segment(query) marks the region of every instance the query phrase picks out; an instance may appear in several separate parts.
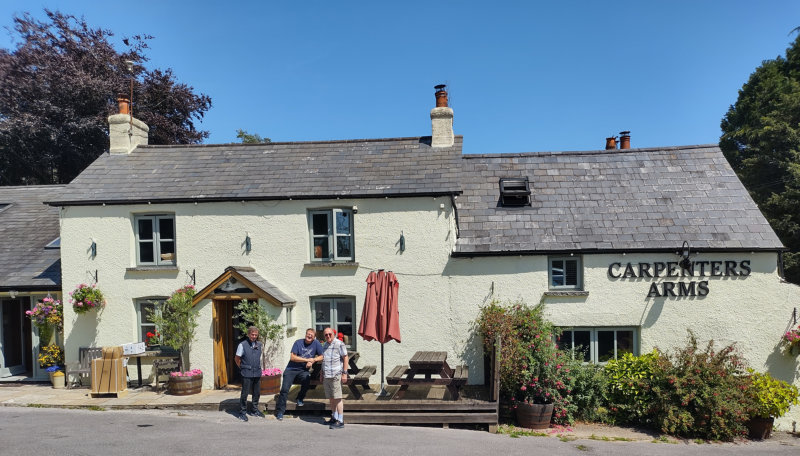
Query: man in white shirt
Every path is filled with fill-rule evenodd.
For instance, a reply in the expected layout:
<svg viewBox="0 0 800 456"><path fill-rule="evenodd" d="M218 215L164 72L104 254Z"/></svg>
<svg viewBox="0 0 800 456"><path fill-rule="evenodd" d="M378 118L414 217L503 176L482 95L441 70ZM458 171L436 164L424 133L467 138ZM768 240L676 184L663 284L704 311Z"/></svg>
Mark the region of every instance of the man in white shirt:
<svg viewBox="0 0 800 456"><path fill-rule="evenodd" d="M325 343L323 346L323 363L322 367L323 383L326 397L329 398L332 417L327 423L331 429L340 429L344 427L343 415L342 383L347 381L347 374L348 358L347 349L344 343L335 337L336 333L330 326L324 330Z"/></svg>

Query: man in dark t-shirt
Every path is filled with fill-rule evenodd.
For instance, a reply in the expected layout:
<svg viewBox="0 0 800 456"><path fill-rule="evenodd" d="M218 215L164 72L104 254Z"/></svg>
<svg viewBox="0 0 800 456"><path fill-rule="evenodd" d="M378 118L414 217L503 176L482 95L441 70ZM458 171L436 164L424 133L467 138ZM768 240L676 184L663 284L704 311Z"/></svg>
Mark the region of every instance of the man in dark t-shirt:
<svg viewBox="0 0 800 456"><path fill-rule="evenodd" d="M312 328L308 328L305 333L305 338L296 340L292 347L290 355L290 360L283 374L281 390L276 405L276 418L282 421L286 406L289 390L297 378L300 378L301 387L296 399L297 406L303 406L303 401L309 388L310 380L310 369L314 362L321 361L323 357L323 349L321 344L316 338L316 331Z"/></svg>

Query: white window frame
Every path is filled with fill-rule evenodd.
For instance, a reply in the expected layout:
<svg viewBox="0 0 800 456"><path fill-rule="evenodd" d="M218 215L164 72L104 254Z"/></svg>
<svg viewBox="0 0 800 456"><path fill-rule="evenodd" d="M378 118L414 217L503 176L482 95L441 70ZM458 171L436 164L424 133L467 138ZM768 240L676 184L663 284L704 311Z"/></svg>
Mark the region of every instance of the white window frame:
<svg viewBox="0 0 800 456"><path fill-rule="evenodd" d="M583 290L583 271L582 258L579 256L550 256L548 259L548 285L550 290ZM563 261L565 265L561 268L564 279L564 285L553 285L554 275L554 267L553 263L557 261ZM569 262L576 262L576 284L567 284L566 263Z"/></svg>
<svg viewBox="0 0 800 456"><path fill-rule="evenodd" d="M355 297L349 296L320 296L311 298L311 304L312 326L315 330L319 339L323 331L316 328L319 325L323 325L322 329L329 326L333 328L338 334L339 330L338 319L338 314L337 310L340 306L347 305L351 306L351 313L353 321L349 323L352 329L349 344L346 344L348 349L352 351L356 349L357 331ZM331 303L331 321L317 321L316 314L316 304L324 301Z"/></svg>
<svg viewBox="0 0 800 456"><path fill-rule="evenodd" d="M310 257L312 262L346 262L353 261L355 257L354 222L354 213L351 209L334 208L330 209L324 209L310 210L308 216L308 226L310 242ZM313 221L314 215L324 215L327 217L328 233L321 235L315 235L314 230ZM347 214L350 220L350 233L337 233L335 221L337 213ZM338 255L337 248L337 237L348 237L350 240L351 255L346 257ZM315 246L314 241L319 238L327 238L328 244L328 252L323 252L322 258L315 258Z"/></svg>
<svg viewBox="0 0 800 456"><path fill-rule="evenodd" d="M598 336L598 332L609 331L614 331L614 354L613 359L617 359L623 354L618 351L617 336L617 332L623 331L632 332L632 352L634 356L638 356L640 352L639 335L639 328L635 327L559 327L563 332L572 331L572 337L569 342L569 346L565 346L566 341L562 340L558 340L559 347L563 349L574 348L574 332L579 331L588 331L590 338L589 354L590 358L589 362L595 364L604 364L608 361L599 361ZM562 332L561 338L566 337Z"/></svg>
<svg viewBox="0 0 800 456"><path fill-rule="evenodd" d="M177 228L174 214L144 214L134 216L135 244L137 265L153 265L157 266L166 265L176 265L177 255ZM139 233L139 221L145 219L150 220L153 228L153 239L141 241ZM162 238L160 232L160 220L171 219L173 226L173 238L169 239ZM153 242L153 262L145 262L141 260L141 254L142 242ZM160 248L162 242L173 242L173 256L171 260L165 260L161 259Z"/></svg>
<svg viewBox="0 0 800 456"><path fill-rule="evenodd" d="M153 333L157 333L157 329L155 323L146 322L144 313L143 312L143 304L148 304L153 305L154 311L158 312L159 304L169 298L166 297L153 297L151 298L141 298L135 300L135 309L137 316L137 337L139 342L147 342L145 335L147 331L143 331L144 327L151 328L153 330L147 329Z"/></svg>

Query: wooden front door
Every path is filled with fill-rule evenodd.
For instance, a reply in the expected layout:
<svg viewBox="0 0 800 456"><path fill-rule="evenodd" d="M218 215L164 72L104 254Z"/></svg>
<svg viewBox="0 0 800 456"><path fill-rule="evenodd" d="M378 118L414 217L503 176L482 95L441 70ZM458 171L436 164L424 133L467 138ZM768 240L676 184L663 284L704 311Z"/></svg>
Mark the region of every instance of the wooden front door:
<svg viewBox="0 0 800 456"><path fill-rule="evenodd" d="M214 330L214 364L215 388L223 388L232 384L241 384L239 369L235 366L234 357L238 343L243 339L243 334L237 329L238 319L234 317L234 306L240 301L232 300L219 300L215 299L213 308Z"/></svg>

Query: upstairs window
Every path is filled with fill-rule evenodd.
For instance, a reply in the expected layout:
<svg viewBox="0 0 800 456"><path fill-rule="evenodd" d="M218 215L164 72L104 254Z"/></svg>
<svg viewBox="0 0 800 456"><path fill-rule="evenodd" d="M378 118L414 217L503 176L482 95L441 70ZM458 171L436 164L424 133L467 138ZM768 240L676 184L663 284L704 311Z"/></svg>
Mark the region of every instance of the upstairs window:
<svg viewBox="0 0 800 456"><path fill-rule="evenodd" d="M553 290L582 290L582 269L580 257L549 257L549 288Z"/></svg>
<svg viewBox="0 0 800 456"><path fill-rule="evenodd" d="M174 215L143 215L135 217L135 221L137 253L137 265L176 265L175 220Z"/></svg>
<svg viewBox="0 0 800 456"><path fill-rule="evenodd" d="M350 261L354 260L353 213L350 209L331 209L329 210L318 210L310 211L309 217L311 240L311 259L316 262L329 261Z"/></svg>
<svg viewBox="0 0 800 456"><path fill-rule="evenodd" d="M513 207L530 206L530 195L531 193L528 178L524 178L501 178L499 182L500 190L500 200L501 206L508 207Z"/></svg>

